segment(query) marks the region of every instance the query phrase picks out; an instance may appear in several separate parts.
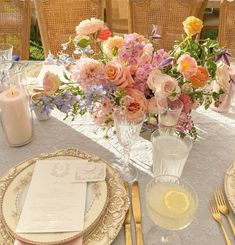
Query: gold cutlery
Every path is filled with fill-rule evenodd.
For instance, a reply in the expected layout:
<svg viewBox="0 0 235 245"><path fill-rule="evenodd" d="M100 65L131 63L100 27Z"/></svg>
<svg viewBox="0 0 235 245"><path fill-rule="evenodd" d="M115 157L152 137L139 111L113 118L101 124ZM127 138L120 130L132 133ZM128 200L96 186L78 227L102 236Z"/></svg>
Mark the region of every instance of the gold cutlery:
<svg viewBox="0 0 235 245"><path fill-rule="evenodd" d="M215 190L214 194L217 206L219 210L227 219L229 223L232 230L234 237L235 235L235 227L229 215L229 210L227 205L226 202L224 195L221 189L220 190L219 188Z"/></svg>
<svg viewBox="0 0 235 245"><path fill-rule="evenodd" d="M124 223L125 239L125 245L132 245L131 229L131 225L130 210L130 206L129 209L128 209ZM124 183L126 191L129 197L129 186L127 182Z"/></svg>
<svg viewBox="0 0 235 245"><path fill-rule="evenodd" d="M225 240L227 245L231 245L231 242L224 227L222 223L222 220L221 215L218 209L214 200L212 201L210 201L210 209L212 216L217 223L219 224L224 235Z"/></svg>
<svg viewBox="0 0 235 245"><path fill-rule="evenodd" d="M144 244L143 240L142 229L141 221L142 222L141 212L140 197L138 182L136 181L135 181L132 186L132 206L135 223L136 235L136 244L138 245L142 245Z"/></svg>

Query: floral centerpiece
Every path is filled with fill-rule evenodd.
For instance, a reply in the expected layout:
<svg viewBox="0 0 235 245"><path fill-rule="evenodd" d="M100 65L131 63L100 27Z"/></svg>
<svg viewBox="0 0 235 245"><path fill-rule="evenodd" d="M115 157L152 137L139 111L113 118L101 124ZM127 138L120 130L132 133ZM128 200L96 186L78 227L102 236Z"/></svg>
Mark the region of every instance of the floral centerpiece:
<svg viewBox="0 0 235 245"><path fill-rule="evenodd" d="M158 98L165 98L172 101L178 99L183 102L183 108L176 129L181 136L188 134L195 138L196 132L190 113L199 106L203 104L206 109L213 103L218 106L220 96L224 93L223 84L217 92L212 91L211 82L216 78L217 61L223 59L227 62L227 52L220 49L217 41L208 39L201 41L196 38L203 26L202 21L194 17L189 17L182 23L186 34L181 41L177 41L172 50L168 52L158 47L158 41L160 37L157 32L157 27L153 25L153 30L149 37L145 37L136 33L128 34L123 37L119 36L112 36L110 30L105 26L103 21L97 19L83 20L76 28L76 37L61 45L63 50L57 56L57 63L64 64L68 72L64 75L68 82L61 82L58 76L49 72L45 75L43 83L45 95L39 101L43 111L56 108L65 113L67 117L74 117L78 114L82 115L87 112L91 113L97 124L111 127L113 123L112 113L115 108L121 108L126 114L129 121L137 121L147 112L147 122L157 126ZM70 45L74 45L74 56L65 53ZM49 58L56 58L50 54Z"/></svg>

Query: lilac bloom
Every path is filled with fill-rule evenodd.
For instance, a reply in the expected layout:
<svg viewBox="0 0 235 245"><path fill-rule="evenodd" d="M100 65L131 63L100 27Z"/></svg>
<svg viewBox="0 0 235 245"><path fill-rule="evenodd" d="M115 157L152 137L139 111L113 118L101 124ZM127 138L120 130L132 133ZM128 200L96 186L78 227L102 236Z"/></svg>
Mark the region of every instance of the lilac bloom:
<svg viewBox="0 0 235 245"><path fill-rule="evenodd" d="M158 27L157 26L153 24L152 26L153 26L150 37L154 39L160 39L161 37L158 33L157 35L157 31Z"/></svg>
<svg viewBox="0 0 235 245"><path fill-rule="evenodd" d="M46 61L48 61L49 62L54 60L54 55L53 54L49 52L48 57L47 55Z"/></svg>
<svg viewBox="0 0 235 245"><path fill-rule="evenodd" d="M230 65L229 57L231 57L231 55L226 49L224 50L220 50L219 54L218 54L216 58L215 56L215 62L217 62L221 60L223 60L225 64L227 64L229 67Z"/></svg>
<svg viewBox="0 0 235 245"><path fill-rule="evenodd" d="M65 50L68 48L68 44L66 43L62 43L64 44L61 44L62 49Z"/></svg>

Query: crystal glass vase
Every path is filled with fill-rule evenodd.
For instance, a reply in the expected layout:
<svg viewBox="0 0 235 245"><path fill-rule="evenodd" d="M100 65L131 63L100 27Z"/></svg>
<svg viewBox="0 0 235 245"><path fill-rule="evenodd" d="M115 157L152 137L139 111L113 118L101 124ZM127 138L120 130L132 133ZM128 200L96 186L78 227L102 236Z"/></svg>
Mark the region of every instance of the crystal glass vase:
<svg viewBox="0 0 235 245"><path fill-rule="evenodd" d="M136 178L137 180L138 173L136 169L136 168L131 165L130 164L130 152L132 147L136 141L140 133L143 123L144 119L144 115L141 119L136 122L130 121L127 117L124 111L120 110L115 110L113 114L114 121L117 137L120 145L122 146L123 150L123 156L122 163L119 165L117 167L123 179L128 182L133 182Z"/></svg>

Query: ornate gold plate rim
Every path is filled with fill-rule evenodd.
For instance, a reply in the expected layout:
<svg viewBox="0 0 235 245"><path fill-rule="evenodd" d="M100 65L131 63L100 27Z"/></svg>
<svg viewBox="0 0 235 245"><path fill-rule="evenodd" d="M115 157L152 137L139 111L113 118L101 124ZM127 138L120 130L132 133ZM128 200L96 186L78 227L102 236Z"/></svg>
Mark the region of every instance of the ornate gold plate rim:
<svg viewBox="0 0 235 245"><path fill-rule="evenodd" d="M2 206L2 200L4 195L4 191L11 182L19 172L28 167L32 164L37 160L63 156L66 157L77 157L83 159L87 159L91 161L102 162L106 164L107 168L107 174L106 181L108 188L109 195L108 198L107 205L103 213L99 218L98 222L95 222L91 227L91 229L87 230L83 235L83 245L95 244L110 245L115 238L118 234L121 228L125 218L125 216L129 206L129 198L125 190L122 179L118 173L108 165L108 163L102 159L94 155L78 149L71 148L69 149L65 149L50 153L43 153L22 162L17 165L9 170L0 180L0 194L1 206ZM7 245L9 244L13 245L14 239L17 235L13 233L6 226L3 219L2 214L2 207L1 207L0 214L1 219L0 222L0 234L3 240L1 244ZM67 242L68 240L61 240L53 244L57 244ZM39 244L51 244L46 242L38 243ZM70 240L74 239L75 237L71 238ZM1 237L0 240L1 243Z"/></svg>

